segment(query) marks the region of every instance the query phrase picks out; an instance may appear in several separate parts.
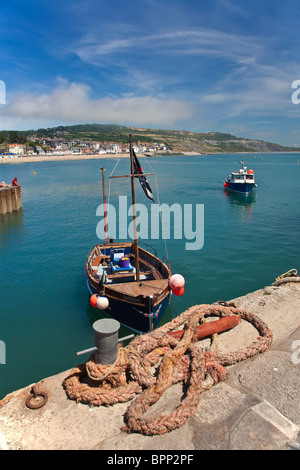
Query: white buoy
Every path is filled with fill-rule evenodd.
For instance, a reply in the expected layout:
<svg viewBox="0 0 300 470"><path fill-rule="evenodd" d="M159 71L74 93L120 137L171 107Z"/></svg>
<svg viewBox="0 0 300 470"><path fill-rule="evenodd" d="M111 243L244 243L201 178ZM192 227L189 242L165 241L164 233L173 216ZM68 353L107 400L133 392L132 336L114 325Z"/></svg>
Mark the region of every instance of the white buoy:
<svg viewBox="0 0 300 470"><path fill-rule="evenodd" d="M185 284L185 280L183 276L179 274L175 274L173 275L172 275L169 281L169 284L172 290L177 290L183 288Z"/></svg>
<svg viewBox="0 0 300 470"><path fill-rule="evenodd" d="M97 298L96 305L100 310L105 310L109 305L109 301L107 297L103 296L100 296Z"/></svg>

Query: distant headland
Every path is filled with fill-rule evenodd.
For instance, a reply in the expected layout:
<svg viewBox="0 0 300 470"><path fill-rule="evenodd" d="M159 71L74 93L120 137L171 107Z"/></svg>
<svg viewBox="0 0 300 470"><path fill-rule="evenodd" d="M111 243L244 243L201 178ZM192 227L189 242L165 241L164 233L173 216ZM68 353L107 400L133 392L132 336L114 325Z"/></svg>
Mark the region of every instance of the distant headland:
<svg viewBox="0 0 300 470"><path fill-rule="evenodd" d="M131 133L136 153L148 156L153 156L181 154L185 155L231 153L299 152L300 148L279 146L279 144L239 137L227 133L215 132L200 133L185 131L128 127L111 124L80 124L69 126L60 126L44 129L20 131L12 131L6 130L0 131L0 162L4 164L5 161L14 162L29 160L45 160L49 158L56 160L61 158L80 159L85 157L94 158L127 157L129 152L128 137Z"/></svg>

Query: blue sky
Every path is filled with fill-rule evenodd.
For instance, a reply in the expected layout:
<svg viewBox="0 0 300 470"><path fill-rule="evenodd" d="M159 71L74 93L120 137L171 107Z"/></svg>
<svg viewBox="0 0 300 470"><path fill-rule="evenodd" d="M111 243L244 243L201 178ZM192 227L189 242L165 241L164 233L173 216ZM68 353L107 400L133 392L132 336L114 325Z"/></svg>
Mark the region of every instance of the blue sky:
<svg viewBox="0 0 300 470"><path fill-rule="evenodd" d="M194 132L228 132L240 137L253 138L291 146L300 146L300 105L292 103L292 83L300 78L300 6L297 0L151 0L10 0L0 0L0 80L5 83L5 94L0 86L0 129L34 129L59 125L93 122L156 128L188 130Z"/></svg>

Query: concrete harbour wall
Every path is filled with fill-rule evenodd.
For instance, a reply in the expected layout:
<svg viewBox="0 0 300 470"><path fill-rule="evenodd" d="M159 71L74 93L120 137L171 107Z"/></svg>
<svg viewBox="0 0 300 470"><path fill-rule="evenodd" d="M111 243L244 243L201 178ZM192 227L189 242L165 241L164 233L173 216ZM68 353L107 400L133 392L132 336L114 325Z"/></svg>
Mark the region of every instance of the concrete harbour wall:
<svg viewBox="0 0 300 470"><path fill-rule="evenodd" d="M273 334L273 342L269 350L227 367L226 380L202 390L201 399L195 411L183 425L165 434L151 435L125 432L123 428L129 402L119 403L109 406L95 406L68 399L63 384L64 380L72 373L73 369L52 376L13 392L0 400L0 450L101 450L97 457L107 465L114 456L122 464L120 451L127 451L130 455L140 456L142 462L148 458L144 451L153 452L153 456L192 455L200 463L202 450L283 450L300 449L300 415L299 398L300 382L299 365L300 319L300 276L295 281L280 285L272 285L232 300L238 308L254 314L268 325ZM221 355L235 352L257 342L257 329L244 320L231 330L219 335L209 349ZM173 412L183 398L182 382L169 387L155 404L147 410L147 419L158 418ZM48 394L48 401L39 409L28 409L26 403L33 385L40 391ZM199 347L206 350L212 340L207 339L199 341ZM158 460L152 461L150 453L149 463L156 464ZM144 468L136 463L135 468ZM74 357L74 366L78 363Z"/></svg>
<svg viewBox="0 0 300 470"><path fill-rule="evenodd" d="M12 186L11 185L0 188L0 214L4 214L12 212L12 211L16 211L22 208L21 187L19 186Z"/></svg>

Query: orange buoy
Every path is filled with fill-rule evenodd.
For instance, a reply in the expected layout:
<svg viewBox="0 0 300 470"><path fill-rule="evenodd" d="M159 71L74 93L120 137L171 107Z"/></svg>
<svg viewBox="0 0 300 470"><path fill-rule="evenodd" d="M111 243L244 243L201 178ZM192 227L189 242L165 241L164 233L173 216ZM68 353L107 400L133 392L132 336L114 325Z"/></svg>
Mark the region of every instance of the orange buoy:
<svg viewBox="0 0 300 470"><path fill-rule="evenodd" d="M228 187L228 183L226 182L224 182L224 187L227 188Z"/></svg>
<svg viewBox="0 0 300 470"><path fill-rule="evenodd" d="M206 323L199 325L196 330L196 335L198 339L202 339L212 335L212 334L219 333L230 330L231 329L241 322L241 318L237 315L229 315L219 319L215 321L210 321ZM168 332L168 334L180 340L184 333L184 330L174 331Z"/></svg>
<svg viewBox="0 0 300 470"><path fill-rule="evenodd" d="M251 169L249 169L248 174L253 174L253 170Z"/></svg>
<svg viewBox="0 0 300 470"><path fill-rule="evenodd" d="M97 305L97 300L98 296L99 295L95 294L91 296L90 299L90 304L94 307L98 306Z"/></svg>
<svg viewBox="0 0 300 470"><path fill-rule="evenodd" d="M179 296L183 295L185 290L183 286L177 289L172 289L173 294L177 296Z"/></svg>

